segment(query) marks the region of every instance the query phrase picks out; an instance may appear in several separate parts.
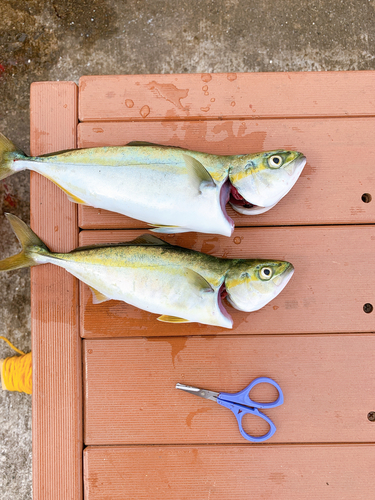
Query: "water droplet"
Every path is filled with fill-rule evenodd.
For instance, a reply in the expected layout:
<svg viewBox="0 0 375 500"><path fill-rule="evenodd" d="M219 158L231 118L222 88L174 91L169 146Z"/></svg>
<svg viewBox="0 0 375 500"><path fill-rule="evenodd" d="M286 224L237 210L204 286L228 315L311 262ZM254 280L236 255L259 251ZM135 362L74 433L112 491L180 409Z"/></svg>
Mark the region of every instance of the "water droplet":
<svg viewBox="0 0 375 500"><path fill-rule="evenodd" d="M227 79L230 81L233 81L237 79L237 74L235 73L230 73L227 75Z"/></svg>
<svg viewBox="0 0 375 500"><path fill-rule="evenodd" d="M205 92L204 95L207 95L205 96L209 95L209 92Z"/></svg>
<svg viewBox="0 0 375 500"><path fill-rule="evenodd" d="M206 82L207 83L212 80L212 76L209 74L202 74L201 77L202 81Z"/></svg>
<svg viewBox="0 0 375 500"><path fill-rule="evenodd" d="M215 102L215 98L211 98L211 100L210 98L211 102Z"/></svg>
<svg viewBox="0 0 375 500"><path fill-rule="evenodd" d="M205 84L202 88L203 91L207 91L208 90L208 86L206 85Z"/></svg>
<svg viewBox="0 0 375 500"><path fill-rule="evenodd" d="M237 104L233 101L231 103L232 108L233 107Z"/></svg>
<svg viewBox="0 0 375 500"><path fill-rule="evenodd" d="M144 105L141 109L140 111L140 115L144 118L145 118L149 115L150 111L150 109L148 105Z"/></svg>
<svg viewBox="0 0 375 500"><path fill-rule="evenodd" d="M134 105L134 104L133 100L129 99L127 99L125 100L125 104L128 108L132 108Z"/></svg>
<svg viewBox="0 0 375 500"><path fill-rule="evenodd" d="M199 108L202 110L200 111L207 112L211 109L210 108L208 105L207 107L203 107Z"/></svg>
<svg viewBox="0 0 375 500"><path fill-rule="evenodd" d="M239 244L241 243L241 239L243 238L236 236L238 237L233 238L235 239L233 240L235 244Z"/></svg>

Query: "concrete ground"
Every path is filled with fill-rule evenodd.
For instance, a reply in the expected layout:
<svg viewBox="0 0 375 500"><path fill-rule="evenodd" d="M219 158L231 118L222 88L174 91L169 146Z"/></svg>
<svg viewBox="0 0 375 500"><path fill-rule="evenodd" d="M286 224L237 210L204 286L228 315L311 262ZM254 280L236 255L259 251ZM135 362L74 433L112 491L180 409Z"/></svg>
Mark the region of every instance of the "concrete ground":
<svg viewBox="0 0 375 500"><path fill-rule="evenodd" d="M26 152L29 152L29 87L32 82L46 80L78 80L81 75L100 74L293 71L360 70L375 69L375 0L213 0L43 0L0 0L0 130ZM31 396L0 391L0 494L2 500L28 500L32 498L31 470L32 466L31 439ZM30 281L28 269L0 274L0 332L21 349L30 351ZM0 259L17 252L18 246L2 213L9 211L29 222L29 174L21 173L0 182ZM6 344L0 341L0 358L13 355Z"/></svg>

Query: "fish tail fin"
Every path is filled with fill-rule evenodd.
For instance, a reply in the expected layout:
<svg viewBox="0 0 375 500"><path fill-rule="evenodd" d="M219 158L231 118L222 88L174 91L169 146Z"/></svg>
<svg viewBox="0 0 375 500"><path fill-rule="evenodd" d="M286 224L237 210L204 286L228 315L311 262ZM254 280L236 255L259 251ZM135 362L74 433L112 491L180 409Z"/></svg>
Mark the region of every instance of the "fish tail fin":
<svg viewBox="0 0 375 500"><path fill-rule="evenodd" d="M14 160L26 157L23 152L18 149L15 145L2 134L0 132L0 180L4 179L9 176L16 172L14 165ZM17 171L21 170L23 169L18 168Z"/></svg>
<svg viewBox="0 0 375 500"><path fill-rule="evenodd" d="M7 213L6 216L11 225L13 230L22 246L22 250L19 254L7 258L0 261L0 271L6 271L26 267L30 267L44 263L35 261L36 256L41 254L46 255L50 254L50 252L44 243L40 239L25 223L15 216Z"/></svg>

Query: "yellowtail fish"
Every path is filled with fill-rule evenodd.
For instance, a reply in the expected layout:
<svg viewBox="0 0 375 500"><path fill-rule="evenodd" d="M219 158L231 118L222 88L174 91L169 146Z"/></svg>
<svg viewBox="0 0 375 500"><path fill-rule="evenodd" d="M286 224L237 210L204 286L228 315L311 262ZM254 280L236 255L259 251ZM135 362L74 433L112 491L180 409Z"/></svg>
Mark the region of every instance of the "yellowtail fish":
<svg viewBox="0 0 375 500"><path fill-rule="evenodd" d="M227 328L232 328L233 320L223 306L222 298L226 296L231 305L240 310L249 312L258 310L279 294L290 280L294 270L293 265L285 261L267 260L223 259L169 244L153 235L147 234L125 244L79 248L69 253L52 253L32 230L14 215L6 214L8 219L23 248L19 254L0 261L0 271L4 271L49 263L63 268L89 286L92 290L94 303L100 303L111 299L120 300L144 310L162 315L156 319L164 322L179 323L195 322Z"/></svg>
<svg viewBox="0 0 375 500"><path fill-rule="evenodd" d="M228 201L239 213L256 214L269 210L290 190L297 180L307 160L300 152L284 150L233 156L220 156L169 147L136 143L120 147L103 147L73 150L35 157L28 157L0 133L0 180L16 172L28 169L47 177L66 193L71 201L123 214L148 223L155 228L151 231L163 233L176 233L192 231L230 236L234 226L232 219L227 215L225 207Z"/></svg>

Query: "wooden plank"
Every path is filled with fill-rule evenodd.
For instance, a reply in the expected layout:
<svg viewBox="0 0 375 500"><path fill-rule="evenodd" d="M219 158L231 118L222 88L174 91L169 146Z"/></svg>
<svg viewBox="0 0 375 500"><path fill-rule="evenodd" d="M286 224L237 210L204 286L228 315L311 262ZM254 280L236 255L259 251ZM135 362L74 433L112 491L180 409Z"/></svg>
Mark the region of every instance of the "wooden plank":
<svg viewBox="0 0 375 500"><path fill-rule="evenodd" d="M278 336L168 337L101 340L84 340L84 355L85 445L219 443L247 443L239 432L233 413L217 404L175 389L176 382L220 392L236 392L244 388L256 377L267 376L278 382L283 391L285 400L282 406L264 411L276 425L276 434L266 443L284 443L373 442L375 438L375 424L366 417L374 409L375 373L375 336L363 335ZM256 435L267 433L268 425L259 417L246 417L245 430ZM276 389L258 386L258 392L251 395L261 401L276 399Z"/></svg>
<svg viewBox="0 0 375 500"><path fill-rule="evenodd" d="M82 389L78 310L78 283L72 276L55 266L47 265L31 269L33 381L33 500L81 500L82 494ZM40 82L31 85L31 154L36 155L76 147L77 105L77 86L72 82ZM36 173L31 174L31 225L34 230L53 251L68 251L76 247L78 242L77 211L76 206L68 201L65 194L50 182Z"/></svg>
<svg viewBox="0 0 375 500"><path fill-rule="evenodd" d="M335 226L247 228L237 228L231 238L193 233L164 236L165 240L171 243L221 257L232 258L259 258L287 260L295 266L295 273L288 285L277 297L261 310L251 313L238 311L225 304L234 321L233 330L193 323L176 325L158 322L155 315L118 301L111 301L93 305L91 293L85 285L81 288L81 335L90 338L101 337L199 335L309 333L342 332L374 332L374 313L364 313L363 306L367 303L375 304L374 288L375 276L374 254L375 226ZM100 244L130 241L144 232L137 230L119 231L81 231L80 236L80 245Z"/></svg>
<svg viewBox="0 0 375 500"><path fill-rule="evenodd" d="M375 198L375 173L372 165L375 154L375 118L321 119L197 121L181 122L172 121L139 123L114 122L80 123L78 135L78 147L91 147L107 145L123 145L134 140L142 140L223 155L239 154L284 148L302 151L307 156L307 164L295 186L279 204L270 211L258 216L246 216L238 214L228 205L228 212L238 226L363 223L375 222L374 202L366 203L361 199L366 192ZM83 228L93 229L102 228L133 228L148 227L146 223L91 207L80 207L79 225Z"/></svg>
<svg viewBox="0 0 375 500"><path fill-rule="evenodd" d="M243 498L290 500L356 500L360 498L373 498L375 482L372 466L375 449L373 445L352 446L338 445L334 446L234 446L154 447L87 447L84 454L85 480L85 499L90 500L121 500L135 498L142 500L186 500L207 498L211 500L236 500Z"/></svg>
<svg viewBox="0 0 375 500"><path fill-rule="evenodd" d="M80 92L79 117L80 121L112 120L144 120L230 118L335 116L375 115L375 103L373 99L374 74L371 70L370 71L332 72L266 73L193 74L153 75L85 76L80 79Z"/></svg>

